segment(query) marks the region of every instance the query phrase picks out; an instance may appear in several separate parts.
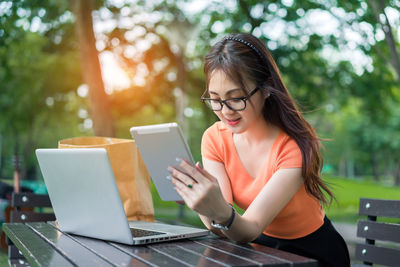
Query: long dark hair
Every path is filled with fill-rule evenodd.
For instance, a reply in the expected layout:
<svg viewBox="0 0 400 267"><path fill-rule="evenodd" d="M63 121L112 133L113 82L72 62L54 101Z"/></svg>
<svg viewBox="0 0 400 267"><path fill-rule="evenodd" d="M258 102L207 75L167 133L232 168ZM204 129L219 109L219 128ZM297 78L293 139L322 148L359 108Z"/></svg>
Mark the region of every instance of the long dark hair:
<svg viewBox="0 0 400 267"><path fill-rule="evenodd" d="M221 70L235 83L245 90L246 87L245 80L255 81L256 85L268 91L270 95L265 101L263 109L263 115L266 121L280 128L292 138L296 142L300 149L302 154L302 174L304 181L306 191L325 204L329 203L323 191L329 195L330 201L335 198L327 185L321 178L321 171L323 162L320 150L321 143L313 127L305 120L284 84L277 66L269 51L263 43L257 38L249 34L240 33L229 35L218 42L212 47L210 52L205 59L204 71L207 78L207 92L211 74L215 70Z"/></svg>

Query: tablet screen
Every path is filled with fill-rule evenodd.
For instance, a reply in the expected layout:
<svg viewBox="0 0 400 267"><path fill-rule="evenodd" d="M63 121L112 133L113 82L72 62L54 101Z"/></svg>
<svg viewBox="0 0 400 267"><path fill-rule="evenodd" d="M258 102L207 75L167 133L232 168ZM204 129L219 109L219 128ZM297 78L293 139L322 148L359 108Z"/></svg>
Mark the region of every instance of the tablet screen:
<svg viewBox="0 0 400 267"><path fill-rule="evenodd" d="M167 201L181 201L182 199L179 194L175 191L174 187L171 181L165 178L171 174L167 171L168 166L175 166L178 164L175 158L181 158L193 164L194 162L189 148L177 123L167 123L165 124L161 124L133 127L130 130L133 138L143 159L149 173L162 200Z"/></svg>

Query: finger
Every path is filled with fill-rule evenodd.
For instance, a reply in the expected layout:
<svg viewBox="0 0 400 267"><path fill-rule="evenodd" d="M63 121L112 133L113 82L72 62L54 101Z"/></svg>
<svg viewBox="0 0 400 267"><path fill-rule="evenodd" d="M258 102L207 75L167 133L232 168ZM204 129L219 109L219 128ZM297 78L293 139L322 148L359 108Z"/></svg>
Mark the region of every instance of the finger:
<svg viewBox="0 0 400 267"><path fill-rule="evenodd" d="M199 183L203 183L206 182L208 177L206 177L196 168L198 167L193 166L186 161L182 159L177 159L178 163L179 161L179 166L189 175L195 180Z"/></svg>
<svg viewBox="0 0 400 267"><path fill-rule="evenodd" d="M186 198L185 200L184 194L181 190L176 187L174 187L175 191L182 197L183 201L176 201L174 202L181 204L185 204L186 202Z"/></svg>
<svg viewBox="0 0 400 267"><path fill-rule="evenodd" d="M169 166L168 169L168 171L172 174L170 175L176 179L181 180L179 181L186 185L192 185L198 182L191 177L177 169L173 167Z"/></svg>
<svg viewBox="0 0 400 267"><path fill-rule="evenodd" d="M177 182L174 188L183 199L186 204L186 205L190 206L192 202L191 193L189 192L188 191L189 188L188 188L184 185L183 184L178 182L178 184Z"/></svg>
<svg viewBox="0 0 400 267"><path fill-rule="evenodd" d="M195 190L197 193L198 188L198 184L196 183L186 183L179 179L172 176L171 182L172 182L174 186L179 188L187 194L188 196L193 197L194 194L195 196Z"/></svg>
<svg viewBox="0 0 400 267"><path fill-rule="evenodd" d="M181 185L183 184L176 186L175 189L181 195L185 202L188 207L194 211L194 207L193 203L195 203L195 192L192 191L187 188L185 188L185 187Z"/></svg>

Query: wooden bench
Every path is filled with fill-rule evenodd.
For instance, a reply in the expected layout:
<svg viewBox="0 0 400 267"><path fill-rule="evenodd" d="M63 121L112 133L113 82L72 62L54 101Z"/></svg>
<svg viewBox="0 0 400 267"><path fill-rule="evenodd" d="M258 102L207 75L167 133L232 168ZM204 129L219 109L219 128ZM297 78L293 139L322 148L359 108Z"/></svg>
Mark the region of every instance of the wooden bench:
<svg viewBox="0 0 400 267"><path fill-rule="evenodd" d="M357 264L354 266L370 266L374 264L378 264L388 266L400 266L400 220L395 223L385 223L377 221L377 217L381 217L400 218L400 200L389 200L379 199L361 198L359 205L359 215L367 215L367 220L359 220L357 228L357 236L367 239L366 240L365 244L356 244L355 259L363 262L363 264Z"/></svg>
<svg viewBox="0 0 400 267"><path fill-rule="evenodd" d="M50 212L41 212L41 208L52 207L50 200L48 195L44 194L26 193L25 192L17 193L12 193L10 209L9 222L14 223L23 222L38 222L53 221L56 219L54 213ZM17 264L22 265L25 260L21 253L11 241L7 239L9 264L12 265Z"/></svg>

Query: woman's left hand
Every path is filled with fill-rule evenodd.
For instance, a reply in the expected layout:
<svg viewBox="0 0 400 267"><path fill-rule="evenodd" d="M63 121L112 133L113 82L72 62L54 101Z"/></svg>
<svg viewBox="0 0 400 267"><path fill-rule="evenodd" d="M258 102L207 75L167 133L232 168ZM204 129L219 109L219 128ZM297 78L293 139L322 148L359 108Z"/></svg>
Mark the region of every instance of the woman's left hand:
<svg viewBox="0 0 400 267"><path fill-rule="evenodd" d="M200 214L216 221L223 221L230 218L231 209L223 197L217 179L210 174L200 166L200 162L193 166L184 160L180 159L176 159L184 172L180 171L175 167L169 167L168 170L170 171L172 179L171 180L174 185L176 190L184 200L188 207Z"/></svg>

